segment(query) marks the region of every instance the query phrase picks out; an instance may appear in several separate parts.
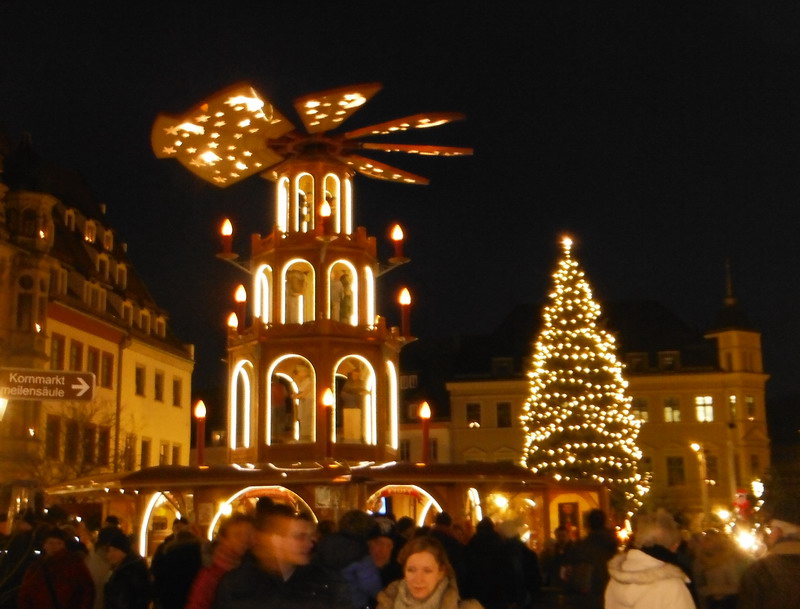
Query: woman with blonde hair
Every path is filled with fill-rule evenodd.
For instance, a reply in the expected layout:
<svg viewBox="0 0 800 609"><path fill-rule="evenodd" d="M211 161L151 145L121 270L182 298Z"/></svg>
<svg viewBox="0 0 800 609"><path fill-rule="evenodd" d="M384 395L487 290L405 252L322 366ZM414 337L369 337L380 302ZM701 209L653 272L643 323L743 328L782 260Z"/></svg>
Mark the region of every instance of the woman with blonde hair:
<svg viewBox="0 0 800 609"><path fill-rule="evenodd" d="M453 572L442 544L436 539L426 536L411 538L403 547L398 557L403 573L403 579L393 582L384 590L378 594L378 609L483 609L477 600L461 600Z"/></svg>

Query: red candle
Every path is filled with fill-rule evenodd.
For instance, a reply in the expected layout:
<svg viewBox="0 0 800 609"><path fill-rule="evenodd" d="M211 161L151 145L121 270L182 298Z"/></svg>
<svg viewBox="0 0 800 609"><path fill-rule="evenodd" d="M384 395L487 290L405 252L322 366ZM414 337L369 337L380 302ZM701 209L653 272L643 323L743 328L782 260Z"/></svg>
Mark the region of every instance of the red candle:
<svg viewBox="0 0 800 609"><path fill-rule="evenodd" d="M401 335L404 337L410 337L410 312L411 296L409 291L407 288L403 288L400 293L398 300L401 311Z"/></svg>
<svg viewBox="0 0 800 609"><path fill-rule="evenodd" d="M399 259L403 257L403 244L404 234L402 229L398 223L393 228L391 234L391 238L394 244L394 257Z"/></svg>
<svg viewBox="0 0 800 609"><path fill-rule="evenodd" d="M233 231L232 224L230 220L226 218L223 222L220 229L223 249L222 253L227 255L232 253L232 235Z"/></svg>
<svg viewBox="0 0 800 609"><path fill-rule="evenodd" d="M426 464L430 461L430 451L429 428L431 413L430 405L426 402L423 402L420 407L419 411L419 415L422 425L422 462Z"/></svg>
<svg viewBox="0 0 800 609"><path fill-rule="evenodd" d="M243 285L240 284L235 293L235 300L237 304L236 310L237 320L238 320L237 329L240 334L242 333L245 327L246 315L246 291Z"/></svg>
<svg viewBox="0 0 800 609"><path fill-rule="evenodd" d="M198 466L203 467L205 464L204 454L205 442L205 430L206 408L203 401L201 400L197 402L194 412L196 419L196 450Z"/></svg>

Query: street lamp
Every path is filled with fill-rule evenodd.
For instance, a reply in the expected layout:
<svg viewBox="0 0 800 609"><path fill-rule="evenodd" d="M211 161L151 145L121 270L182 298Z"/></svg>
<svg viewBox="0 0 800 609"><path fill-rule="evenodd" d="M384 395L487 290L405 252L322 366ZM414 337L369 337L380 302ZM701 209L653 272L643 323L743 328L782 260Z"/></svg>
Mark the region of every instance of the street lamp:
<svg viewBox="0 0 800 609"><path fill-rule="evenodd" d="M196 444L197 460L198 466L203 467L205 466L204 450L205 448L205 422L207 411L206 407L203 401L199 399L194 409L194 415L196 419Z"/></svg>
<svg viewBox="0 0 800 609"><path fill-rule="evenodd" d="M430 427L431 409L427 401L424 401L420 406L418 414L421 420L422 426L422 463L428 464L430 457L430 444L429 435Z"/></svg>
<svg viewBox="0 0 800 609"><path fill-rule="evenodd" d="M702 445L698 443L693 443L689 447L697 454L699 469L702 504L703 514L701 524L703 528L709 524L709 500L707 482L707 467L705 451Z"/></svg>

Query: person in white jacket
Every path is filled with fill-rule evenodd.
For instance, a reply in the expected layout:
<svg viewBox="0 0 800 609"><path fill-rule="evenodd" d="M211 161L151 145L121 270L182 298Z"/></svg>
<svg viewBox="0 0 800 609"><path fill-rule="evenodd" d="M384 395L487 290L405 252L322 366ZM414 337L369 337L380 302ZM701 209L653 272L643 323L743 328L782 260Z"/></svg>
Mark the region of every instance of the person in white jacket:
<svg viewBox="0 0 800 609"><path fill-rule="evenodd" d="M681 540L680 531L677 524L669 513L659 509L658 513L639 516L632 549L616 556L608 563L610 579L605 592L605 609L696 609L687 584L691 581L679 566L675 552Z"/></svg>

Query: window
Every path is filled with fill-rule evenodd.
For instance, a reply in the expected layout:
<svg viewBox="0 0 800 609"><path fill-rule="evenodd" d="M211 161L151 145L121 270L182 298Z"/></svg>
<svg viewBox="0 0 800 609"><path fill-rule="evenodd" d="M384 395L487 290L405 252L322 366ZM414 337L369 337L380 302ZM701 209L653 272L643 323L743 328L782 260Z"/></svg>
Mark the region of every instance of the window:
<svg viewBox="0 0 800 609"><path fill-rule="evenodd" d="M162 442L159 449L159 466L168 465L168 458L169 444Z"/></svg>
<svg viewBox="0 0 800 609"><path fill-rule="evenodd" d="M154 379L154 398L156 401L163 402L164 400L164 372L160 371L156 371Z"/></svg>
<svg viewBox="0 0 800 609"><path fill-rule="evenodd" d="M400 440L398 450L398 459L401 461L410 461L410 440Z"/></svg>
<svg viewBox="0 0 800 609"><path fill-rule="evenodd" d="M90 243L94 243L96 236L96 226L94 222L87 220L85 224L84 233L84 239Z"/></svg>
<svg viewBox="0 0 800 609"><path fill-rule="evenodd" d="M171 457L173 465L180 465L181 453L181 447L178 445L173 445L172 448L172 457Z"/></svg>
<svg viewBox="0 0 800 609"><path fill-rule="evenodd" d="M760 475L761 467L760 459L759 455L755 454L750 454L750 464L751 476L756 477Z"/></svg>
<svg viewBox="0 0 800 609"><path fill-rule="evenodd" d="M754 396L745 396L745 408L748 420L753 421L756 416L756 405Z"/></svg>
<svg viewBox="0 0 800 609"><path fill-rule="evenodd" d="M680 367L679 352L659 352L658 356L659 362L659 368L664 371L675 371Z"/></svg>
<svg viewBox="0 0 800 609"><path fill-rule="evenodd" d="M84 427L82 439L82 448L83 462L88 465L93 465L96 461L97 426L93 424L88 424Z"/></svg>
<svg viewBox="0 0 800 609"><path fill-rule="evenodd" d="M46 458L60 460L61 428L61 416L49 414L47 416L45 448Z"/></svg>
<svg viewBox="0 0 800 609"><path fill-rule="evenodd" d="M400 384L399 382L400 389L413 389L417 388L418 378L416 374L408 374L400 376Z"/></svg>
<svg viewBox="0 0 800 609"><path fill-rule="evenodd" d="M508 428L512 427L512 410L510 402L497 402L497 428Z"/></svg>
<svg viewBox="0 0 800 609"><path fill-rule="evenodd" d="M158 318L156 322L156 335L160 338L165 338L166 334L166 321L162 318Z"/></svg>
<svg viewBox="0 0 800 609"><path fill-rule="evenodd" d="M123 321L128 327L132 326L133 322L133 309L132 304L127 302L123 303L122 312Z"/></svg>
<svg viewBox="0 0 800 609"><path fill-rule="evenodd" d="M667 397L664 401L664 421L670 423L681 422L681 415L678 398L672 397Z"/></svg>
<svg viewBox="0 0 800 609"><path fill-rule="evenodd" d="M712 396L695 396L695 402L696 420L699 422L712 422L714 419L713 404L713 400Z"/></svg>
<svg viewBox="0 0 800 609"><path fill-rule="evenodd" d="M137 364L135 368L135 394L138 396L145 396L146 370L144 366Z"/></svg>
<svg viewBox="0 0 800 609"><path fill-rule="evenodd" d="M140 329L146 334L150 334L150 314L146 311L142 311L140 315Z"/></svg>
<svg viewBox="0 0 800 609"><path fill-rule="evenodd" d="M491 360L492 370L492 375L497 378L510 377L513 375L513 358L507 357L496 357Z"/></svg>
<svg viewBox="0 0 800 609"><path fill-rule="evenodd" d="M83 343L75 340L71 340L70 343L69 366L68 370L79 371L83 369Z"/></svg>
<svg viewBox="0 0 800 609"><path fill-rule="evenodd" d="M135 452L136 436L132 434L128 434L125 439L125 443L123 455L124 461L124 470L131 471L135 469Z"/></svg>
<svg viewBox="0 0 800 609"><path fill-rule="evenodd" d="M151 443L150 439L142 438L141 442L140 451L140 467L145 468L150 466L151 452Z"/></svg>
<svg viewBox="0 0 800 609"><path fill-rule="evenodd" d="M63 370L65 363L65 352L66 340L64 336L59 334L53 333L51 337L51 359L50 366L51 370Z"/></svg>
<svg viewBox="0 0 800 609"><path fill-rule="evenodd" d="M466 403L466 422L468 427L473 428L479 428L481 425L481 403Z"/></svg>
<svg viewBox="0 0 800 609"><path fill-rule="evenodd" d="M100 385L105 388L112 388L113 384L114 356L110 353L102 352L101 364Z"/></svg>
<svg viewBox="0 0 800 609"><path fill-rule="evenodd" d="M87 351L87 355L86 370L94 374L97 379L99 379L100 365L100 354L99 350L93 347L88 347Z"/></svg>
<svg viewBox="0 0 800 609"><path fill-rule="evenodd" d="M118 286L122 289L126 289L127 285L127 270L126 266L122 265L118 265L117 270L117 282Z"/></svg>
<svg viewBox="0 0 800 609"><path fill-rule="evenodd" d="M735 421L737 416L737 399L736 395L730 395L728 399L729 419L731 421Z"/></svg>
<svg viewBox="0 0 800 609"><path fill-rule="evenodd" d="M627 354L625 358L628 370L634 372L639 372L647 370L648 357L646 353L632 353Z"/></svg>
<svg viewBox="0 0 800 609"><path fill-rule="evenodd" d="M182 403L182 379L175 377L177 378L173 378L172 385L172 405L177 407L181 407Z"/></svg>
<svg viewBox="0 0 800 609"><path fill-rule="evenodd" d="M67 209L64 216L64 220L66 227L70 230L74 230L75 226L75 209Z"/></svg>
<svg viewBox="0 0 800 609"><path fill-rule="evenodd" d="M666 461L667 463L667 486L681 486L685 484L685 470L683 457L667 457Z"/></svg>
<svg viewBox="0 0 800 609"><path fill-rule="evenodd" d="M97 465L104 466L108 466L110 462L110 450L111 442L110 444L111 432L110 427L105 426L98 428L97 457Z"/></svg>
<svg viewBox="0 0 800 609"><path fill-rule="evenodd" d="M431 462L438 462L438 438L429 438L429 457Z"/></svg>
<svg viewBox="0 0 800 609"><path fill-rule="evenodd" d="M103 234L103 244L105 249L109 251L113 249L113 234L110 230L106 229Z"/></svg>
<svg viewBox="0 0 800 609"><path fill-rule="evenodd" d="M648 407L646 399L638 397L633 397L631 404L631 412L639 419L644 422L648 422L649 416Z"/></svg>
<svg viewBox="0 0 800 609"><path fill-rule="evenodd" d="M107 256L102 255L97 258L97 269L98 273L102 279L107 281L109 276L109 261Z"/></svg>
<svg viewBox="0 0 800 609"><path fill-rule="evenodd" d="M66 423L65 430L64 455L64 462L66 463L73 464L77 462L79 445L79 426L78 422L72 419L68 419Z"/></svg>
<svg viewBox="0 0 800 609"><path fill-rule="evenodd" d="M715 455L705 455L706 467L706 480L710 481L719 482L719 468L718 457Z"/></svg>

